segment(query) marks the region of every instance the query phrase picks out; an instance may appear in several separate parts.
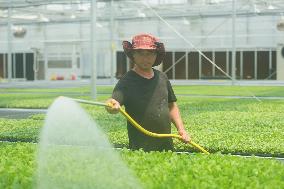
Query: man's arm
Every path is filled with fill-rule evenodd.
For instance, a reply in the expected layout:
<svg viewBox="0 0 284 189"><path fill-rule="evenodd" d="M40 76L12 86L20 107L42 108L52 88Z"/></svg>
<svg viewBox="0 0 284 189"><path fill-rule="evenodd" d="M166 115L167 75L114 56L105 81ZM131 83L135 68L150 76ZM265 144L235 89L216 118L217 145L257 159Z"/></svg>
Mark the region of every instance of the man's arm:
<svg viewBox="0 0 284 189"><path fill-rule="evenodd" d="M190 137L187 133L183 124L180 114L179 109L176 103L177 102L173 102L169 103L169 108L170 118L172 122L173 122L177 129L180 136L181 134L183 141L183 142L188 143L190 141Z"/></svg>

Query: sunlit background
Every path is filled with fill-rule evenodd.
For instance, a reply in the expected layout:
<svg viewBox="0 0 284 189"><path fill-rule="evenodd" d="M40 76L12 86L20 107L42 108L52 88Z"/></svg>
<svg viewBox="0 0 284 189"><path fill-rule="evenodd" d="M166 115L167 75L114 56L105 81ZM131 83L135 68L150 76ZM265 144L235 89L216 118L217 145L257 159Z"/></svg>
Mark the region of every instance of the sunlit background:
<svg viewBox="0 0 284 189"><path fill-rule="evenodd" d="M158 69L166 72L169 78L175 82L181 80L185 83L195 80L284 80L284 60L283 55L284 33L284 1L280 0L183 0L130 1L100 0L96 1L84 0L0 0L0 75L2 81L67 80L88 80L93 77L97 78L97 83L114 84L131 66L123 51L121 44L122 40L131 40L132 36L138 33L150 33L160 38L165 44L167 52L163 63Z"/></svg>

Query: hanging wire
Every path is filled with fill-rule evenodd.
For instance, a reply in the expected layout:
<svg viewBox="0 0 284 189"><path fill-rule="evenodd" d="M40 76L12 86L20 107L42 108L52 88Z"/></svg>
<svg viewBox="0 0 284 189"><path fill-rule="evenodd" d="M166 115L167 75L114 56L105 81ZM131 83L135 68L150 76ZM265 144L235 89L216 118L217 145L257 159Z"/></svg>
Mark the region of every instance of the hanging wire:
<svg viewBox="0 0 284 189"><path fill-rule="evenodd" d="M207 34L206 35L204 39L206 39L213 33L222 25L226 22L227 22L228 18L226 19L224 19L223 22L222 22L218 25L212 30ZM186 54L182 56L177 60L177 61L166 70L163 72L166 73L170 70L183 59L186 55ZM196 45L197 46L198 46L203 42L201 42Z"/></svg>
<svg viewBox="0 0 284 189"><path fill-rule="evenodd" d="M224 71L215 63L211 60L202 52L198 49L186 38L173 26L169 23L156 12L147 2L139 1L150 10L164 23L178 36L182 39L188 44L203 57L209 62L213 65L226 76L233 81L235 80L229 75L229 74ZM261 100L257 97L250 91L246 89L243 89L246 91L254 98L258 101L261 102Z"/></svg>
<svg viewBox="0 0 284 189"><path fill-rule="evenodd" d="M151 10L158 18L162 21L173 31L182 39L188 44L196 51L208 61L213 65L225 75L232 80L234 79L228 74L224 71L216 64L211 60L202 52L198 49L186 38L178 31L177 31L175 27L174 27L170 24L157 13L158 12L154 10L148 3L144 2L142 2L145 6Z"/></svg>
<svg viewBox="0 0 284 189"><path fill-rule="evenodd" d="M230 19L232 18L228 17L226 18L209 32L205 35L204 39L206 39L220 27L226 22ZM166 73L170 70L183 59L186 55L186 54L182 56L177 60L177 61L166 70L163 72ZM243 5L237 10L242 10L243 8L244 7L248 5L246 4L244 5ZM198 46L203 42L201 42L196 45L194 46Z"/></svg>

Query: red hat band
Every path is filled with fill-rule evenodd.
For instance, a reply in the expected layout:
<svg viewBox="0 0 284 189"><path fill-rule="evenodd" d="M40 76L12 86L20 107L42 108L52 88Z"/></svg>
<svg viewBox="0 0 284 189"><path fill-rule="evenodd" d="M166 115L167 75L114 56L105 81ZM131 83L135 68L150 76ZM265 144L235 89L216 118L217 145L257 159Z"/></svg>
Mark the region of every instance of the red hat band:
<svg viewBox="0 0 284 189"><path fill-rule="evenodd" d="M156 49L156 44L154 43L158 42L158 39L153 36L152 36L148 34L139 34L141 35L134 36L132 40L132 48L135 49Z"/></svg>

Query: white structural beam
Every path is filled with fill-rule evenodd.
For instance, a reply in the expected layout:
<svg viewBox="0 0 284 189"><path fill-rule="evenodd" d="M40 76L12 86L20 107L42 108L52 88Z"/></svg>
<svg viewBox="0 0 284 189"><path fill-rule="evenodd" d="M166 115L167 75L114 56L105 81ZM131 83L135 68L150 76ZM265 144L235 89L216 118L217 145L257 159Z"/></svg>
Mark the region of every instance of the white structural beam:
<svg viewBox="0 0 284 189"><path fill-rule="evenodd" d="M232 71L232 85L236 84L235 83L236 77L236 43L235 45L236 41L236 26L235 28L236 24L236 0L233 0L232 3L232 69L231 67Z"/></svg>
<svg viewBox="0 0 284 189"><path fill-rule="evenodd" d="M8 69L8 81L11 82L12 80L12 23L11 16L12 12L11 7L11 0L9 2L10 7L9 5L8 12L8 25L7 23L8 28L7 37L8 48L7 52L8 51L7 55L8 63L7 67Z"/></svg>
<svg viewBox="0 0 284 189"><path fill-rule="evenodd" d="M96 40L97 36L96 27L96 17L97 9L96 0L92 0L91 3L91 39L90 41L91 45L90 58L92 67L91 74L91 94L93 99L96 99L97 93L96 85L97 75L96 62L97 64L97 47Z"/></svg>
<svg viewBox="0 0 284 189"><path fill-rule="evenodd" d="M113 4L113 0L111 0L110 5L110 10L111 8L110 15L110 44L111 60L110 70L111 72L110 76L111 78L111 84L114 84L115 78L115 52L116 46L114 38L114 13L113 15L114 9Z"/></svg>

